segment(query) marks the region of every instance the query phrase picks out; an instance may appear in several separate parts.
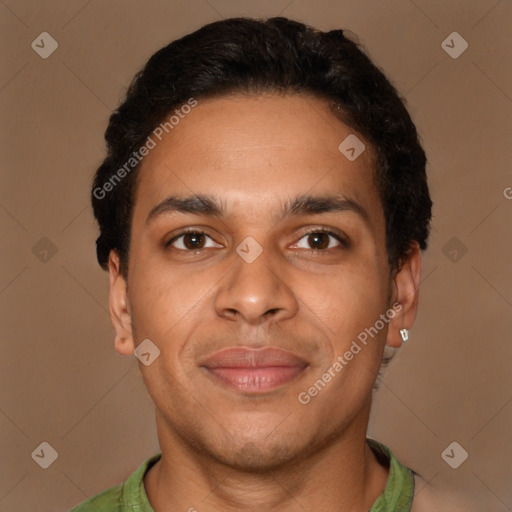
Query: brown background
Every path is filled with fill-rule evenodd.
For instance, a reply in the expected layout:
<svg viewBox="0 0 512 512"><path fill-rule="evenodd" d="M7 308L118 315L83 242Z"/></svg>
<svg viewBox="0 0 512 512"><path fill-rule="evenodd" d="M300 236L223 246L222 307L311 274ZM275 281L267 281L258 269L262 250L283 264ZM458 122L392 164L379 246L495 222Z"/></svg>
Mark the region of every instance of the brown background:
<svg viewBox="0 0 512 512"><path fill-rule="evenodd" d="M368 435L388 444L402 462L417 471L434 485L449 484L472 496L486 512L512 511L512 388L511 384L512 242L512 200L507 200L503 190L512 186L511 153L512 83L511 60L512 2L505 0L396 0L392 1L276 0L68 1L5 0L0 3L1 65L0 72L0 111L4 124L0 143L1 161L0 224L3 235L0 265L1 350L0 367L0 512L64 511L93 494L125 479L145 458L159 451L151 402L145 390L134 358L122 358L113 350L113 332L107 310L107 277L94 260L96 231L88 199L91 176L103 157L103 135L109 114L119 102L130 79L152 53L175 38L220 18L242 15L266 17L281 14L325 29L342 28L356 32L376 63L383 68L407 100L428 154L431 190L435 205L431 248L425 253L420 313L410 339L393 362L376 397ZM469 452L469 458L455 471L441 457L442 451L455 440ZM48 59L42 59L30 46L42 31L49 32L60 46ZM44 440L60 454L46 471L32 460L31 453ZM469 42L469 49L455 60L440 45L455 30Z"/></svg>

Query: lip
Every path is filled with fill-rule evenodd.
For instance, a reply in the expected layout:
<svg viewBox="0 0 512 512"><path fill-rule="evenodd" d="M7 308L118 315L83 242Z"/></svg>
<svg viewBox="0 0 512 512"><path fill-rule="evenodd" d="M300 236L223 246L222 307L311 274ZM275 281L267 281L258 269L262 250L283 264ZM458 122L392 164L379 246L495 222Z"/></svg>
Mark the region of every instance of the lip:
<svg viewBox="0 0 512 512"><path fill-rule="evenodd" d="M254 394L267 392L292 381L308 366L307 362L290 352L272 347L254 349L243 347L236 347L219 351L206 358L200 365L208 371L211 375L224 384L239 391Z"/></svg>

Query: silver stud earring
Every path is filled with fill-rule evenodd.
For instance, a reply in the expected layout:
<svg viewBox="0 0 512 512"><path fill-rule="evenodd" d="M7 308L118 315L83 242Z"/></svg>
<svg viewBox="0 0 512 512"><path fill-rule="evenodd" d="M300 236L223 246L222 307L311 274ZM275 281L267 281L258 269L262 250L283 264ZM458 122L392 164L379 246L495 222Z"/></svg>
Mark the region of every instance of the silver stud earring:
<svg viewBox="0 0 512 512"><path fill-rule="evenodd" d="M408 329L404 328L400 330L400 334L403 342L404 342L408 341L409 337L409 333Z"/></svg>

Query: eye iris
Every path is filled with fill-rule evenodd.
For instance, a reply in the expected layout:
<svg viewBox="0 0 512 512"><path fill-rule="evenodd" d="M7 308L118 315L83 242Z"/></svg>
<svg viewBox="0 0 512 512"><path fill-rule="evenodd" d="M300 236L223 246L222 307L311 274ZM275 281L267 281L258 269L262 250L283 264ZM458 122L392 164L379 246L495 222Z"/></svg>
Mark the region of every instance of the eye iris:
<svg viewBox="0 0 512 512"><path fill-rule="evenodd" d="M184 236L184 245L189 249L196 249L201 248L204 244L204 236L200 233L189 233ZM189 241L192 240L191 244L187 243L187 241ZM200 242L202 241L203 243Z"/></svg>
<svg viewBox="0 0 512 512"><path fill-rule="evenodd" d="M329 244L329 240L327 235L324 233L316 233L309 235L310 242L312 239L313 241L314 247L312 248L319 249L323 249L327 248ZM325 243L322 243L322 236L323 238L323 242Z"/></svg>

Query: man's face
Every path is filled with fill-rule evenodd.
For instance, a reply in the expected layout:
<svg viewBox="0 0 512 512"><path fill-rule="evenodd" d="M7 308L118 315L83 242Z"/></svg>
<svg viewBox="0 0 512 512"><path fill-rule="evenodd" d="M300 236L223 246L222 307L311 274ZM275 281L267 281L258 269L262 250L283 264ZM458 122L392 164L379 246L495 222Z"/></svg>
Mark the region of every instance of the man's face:
<svg viewBox="0 0 512 512"><path fill-rule="evenodd" d="M268 468L313 451L340 432L366 424L372 392L386 338L387 324L366 345L337 371L304 403L307 392L351 346L361 332L372 326L390 307L394 295L387 262L384 215L373 177L373 164L369 147L352 162L337 147L353 131L336 118L322 100L309 97L273 95L202 100L145 158L140 173L133 216L127 302L134 333L117 346L120 353L129 353L146 338L150 339L162 352L150 366L141 366L144 381L156 406L159 434L233 467ZM162 208L148 220L148 215L170 195L181 199L206 195L221 211L215 216L204 210L194 213ZM286 213L286 207L303 197L345 199L347 208L317 210L297 207ZM246 349L257 349L270 346L287 352L267 354L262 360ZM215 358L219 351L232 348L239 349ZM182 235L184 229L206 233Z"/></svg>

